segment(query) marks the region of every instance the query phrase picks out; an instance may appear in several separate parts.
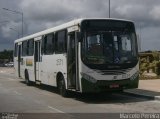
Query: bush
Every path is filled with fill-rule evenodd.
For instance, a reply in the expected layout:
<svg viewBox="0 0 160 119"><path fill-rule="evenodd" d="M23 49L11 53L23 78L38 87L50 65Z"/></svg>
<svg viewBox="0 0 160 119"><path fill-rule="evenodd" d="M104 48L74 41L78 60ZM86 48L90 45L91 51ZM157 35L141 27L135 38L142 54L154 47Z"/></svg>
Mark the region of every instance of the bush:
<svg viewBox="0 0 160 119"><path fill-rule="evenodd" d="M149 71L149 63L141 63L140 66L140 70L142 74L144 71L150 72Z"/></svg>
<svg viewBox="0 0 160 119"><path fill-rule="evenodd" d="M160 53L156 51L152 52L149 53L151 54L146 54L148 53L141 55L140 56L140 72L142 75L144 71L150 72L149 71L150 69L155 73L158 75L160 75ZM148 60L149 59L151 60Z"/></svg>
<svg viewBox="0 0 160 119"><path fill-rule="evenodd" d="M160 60L159 57L160 56L159 52L155 51L151 54L153 54L154 60L159 61Z"/></svg>

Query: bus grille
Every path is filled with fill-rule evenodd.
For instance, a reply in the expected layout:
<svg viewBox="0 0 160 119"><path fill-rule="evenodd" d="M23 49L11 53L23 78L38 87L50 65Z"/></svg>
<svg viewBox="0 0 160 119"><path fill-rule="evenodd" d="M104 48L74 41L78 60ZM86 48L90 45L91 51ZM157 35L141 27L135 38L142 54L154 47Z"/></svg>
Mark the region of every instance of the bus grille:
<svg viewBox="0 0 160 119"><path fill-rule="evenodd" d="M128 72L132 69L123 69L119 70L95 70L96 72L101 74L104 75L119 75L126 74L126 72Z"/></svg>

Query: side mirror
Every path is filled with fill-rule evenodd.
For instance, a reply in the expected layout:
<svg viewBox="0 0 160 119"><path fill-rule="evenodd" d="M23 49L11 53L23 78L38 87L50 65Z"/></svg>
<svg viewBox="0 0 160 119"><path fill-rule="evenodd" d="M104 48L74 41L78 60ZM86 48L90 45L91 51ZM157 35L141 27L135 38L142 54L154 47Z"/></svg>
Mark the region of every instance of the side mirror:
<svg viewBox="0 0 160 119"><path fill-rule="evenodd" d="M82 42L83 38L82 33L81 32L77 32L77 36L78 42Z"/></svg>

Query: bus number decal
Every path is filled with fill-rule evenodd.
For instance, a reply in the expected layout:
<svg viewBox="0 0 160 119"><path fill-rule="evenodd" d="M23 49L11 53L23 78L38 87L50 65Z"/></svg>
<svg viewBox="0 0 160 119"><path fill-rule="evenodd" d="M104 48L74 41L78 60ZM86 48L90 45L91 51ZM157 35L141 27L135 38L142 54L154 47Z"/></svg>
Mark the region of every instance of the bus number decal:
<svg viewBox="0 0 160 119"><path fill-rule="evenodd" d="M56 62L57 62L56 65L63 65L63 60L61 59L57 59Z"/></svg>

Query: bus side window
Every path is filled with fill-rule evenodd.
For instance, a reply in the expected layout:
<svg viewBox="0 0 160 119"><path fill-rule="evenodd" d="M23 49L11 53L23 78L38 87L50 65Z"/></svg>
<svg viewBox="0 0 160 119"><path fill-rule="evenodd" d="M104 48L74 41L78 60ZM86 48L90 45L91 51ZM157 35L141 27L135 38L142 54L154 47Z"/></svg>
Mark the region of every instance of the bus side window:
<svg viewBox="0 0 160 119"><path fill-rule="evenodd" d="M18 43L15 44L14 53L14 57L17 57L17 55Z"/></svg>
<svg viewBox="0 0 160 119"><path fill-rule="evenodd" d="M28 41L28 56L33 56L34 46L34 40L32 39Z"/></svg>
<svg viewBox="0 0 160 119"><path fill-rule="evenodd" d="M28 43L27 42L29 41L23 41L22 44L22 56L27 56L28 54L28 50L27 52L28 47L27 49L28 46Z"/></svg>
<svg viewBox="0 0 160 119"><path fill-rule="evenodd" d="M42 40L41 50L41 54L48 55L53 54L54 50L54 34L49 34L45 36Z"/></svg>
<svg viewBox="0 0 160 119"><path fill-rule="evenodd" d="M42 40L41 47L41 54L43 55L44 54L45 46L45 35Z"/></svg>
<svg viewBox="0 0 160 119"><path fill-rule="evenodd" d="M48 55L53 54L54 50L54 34L48 34L46 39L44 40L46 40L45 45L46 50L45 48L45 54Z"/></svg>
<svg viewBox="0 0 160 119"><path fill-rule="evenodd" d="M56 53L66 53L67 49L67 31L65 30L61 31L60 31L56 33L55 46Z"/></svg>

